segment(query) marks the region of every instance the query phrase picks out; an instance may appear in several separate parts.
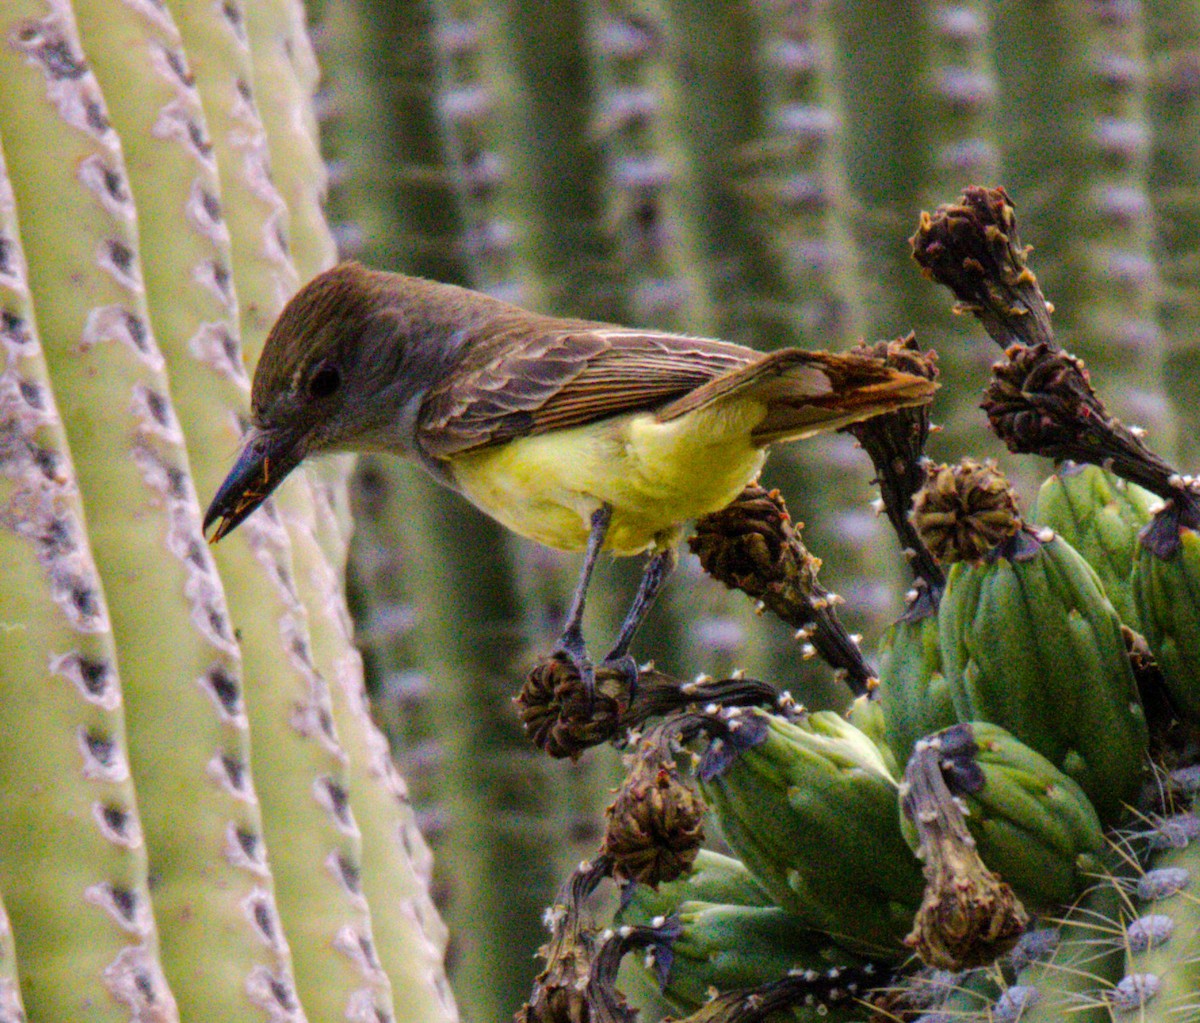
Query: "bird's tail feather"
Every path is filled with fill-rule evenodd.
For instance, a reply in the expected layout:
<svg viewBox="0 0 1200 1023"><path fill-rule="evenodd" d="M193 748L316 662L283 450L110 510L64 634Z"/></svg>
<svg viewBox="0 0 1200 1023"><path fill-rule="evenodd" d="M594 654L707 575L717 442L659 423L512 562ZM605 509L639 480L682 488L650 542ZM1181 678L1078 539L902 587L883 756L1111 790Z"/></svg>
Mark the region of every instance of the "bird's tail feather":
<svg viewBox="0 0 1200 1023"><path fill-rule="evenodd" d="M754 442L763 446L779 441L799 439L827 430L835 429L896 409L928 402L937 388L931 380L886 367L869 358L783 348L747 365L723 374L659 410L658 419L665 423L735 398L756 400L765 405L767 412L752 434Z"/></svg>

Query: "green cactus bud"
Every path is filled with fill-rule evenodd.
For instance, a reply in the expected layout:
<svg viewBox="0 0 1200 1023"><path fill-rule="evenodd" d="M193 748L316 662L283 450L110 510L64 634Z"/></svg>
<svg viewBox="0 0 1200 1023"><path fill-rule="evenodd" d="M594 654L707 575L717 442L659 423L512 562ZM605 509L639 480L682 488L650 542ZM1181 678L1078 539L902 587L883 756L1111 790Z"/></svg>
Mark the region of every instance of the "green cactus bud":
<svg viewBox="0 0 1200 1023"><path fill-rule="evenodd" d="M674 909L681 928L668 953L634 960L634 969L663 978L662 993L669 1003L692 1013L710 1000L713 991L722 992L758 986L800 971L824 972L864 964L783 909L775 906L744 906L685 901ZM642 922L630 906L621 915L621 922ZM856 1018L822 1015L822 1019Z"/></svg>
<svg viewBox="0 0 1200 1023"><path fill-rule="evenodd" d="M760 740L731 759L713 757L721 740L715 741L699 772L701 792L717 818L726 840L781 907L851 948L897 958L922 891L921 868L902 838L895 810L898 786L879 750L867 735L833 712L813 713L794 721L754 711L740 720L763 726Z"/></svg>
<svg viewBox="0 0 1200 1023"><path fill-rule="evenodd" d="M951 692L942 669L937 616L927 616L916 621L901 619L890 628L881 641L878 656L880 677L879 702L883 710L885 741L898 760L906 762L917 739L951 725L957 720Z"/></svg>
<svg viewBox="0 0 1200 1023"><path fill-rule="evenodd" d="M1123 622L1142 632L1132 592L1132 571L1137 552L1137 533L1149 522L1152 508L1160 502L1153 494L1096 466L1066 462L1042 484L1030 515L1035 522L1053 529L1066 539L1088 562L1099 576L1105 591Z"/></svg>
<svg viewBox="0 0 1200 1023"><path fill-rule="evenodd" d="M1133 599L1144 636L1163 673L1166 684L1179 712L1193 722L1200 720L1200 537L1193 529L1180 525L1169 508L1152 522L1138 547L1132 579ZM1177 535L1178 545L1172 543L1164 548L1158 541L1164 533L1172 542ZM1158 552L1174 547L1173 553L1164 557Z"/></svg>
<svg viewBox="0 0 1200 1023"><path fill-rule="evenodd" d="M876 746L884 761L890 774L900 776L900 766L894 753L888 744L886 735L887 723L885 710L879 699L872 692L855 698L846 714L847 720L869 737Z"/></svg>
<svg viewBox="0 0 1200 1023"><path fill-rule="evenodd" d="M966 825L984 862L1007 881L1030 909L1049 909L1072 900L1099 866L1096 858L1105 846L1098 815L1078 785L1043 757L998 726L986 723L956 724L925 741L938 744L940 767L953 793L966 805ZM914 849L919 841L913 823L906 817L901 822Z"/></svg>
<svg viewBox="0 0 1200 1023"><path fill-rule="evenodd" d="M1121 623L1095 572L1067 542L1046 528L1036 534L1023 530L997 548L983 564L954 564L939 612L939 637L944 669L960 721L990 721L1006 729L1079 783L1105 823L1118 819L1124 805L1134 798L1141 778L1148 731L1121 632Z"/></svg>
<svg viewBox="0 0 1200 1023"><path fill-rule="evenodd" d="M671 913L680 903L690 901L720 903L747 906L774 906L769 894L759 883L743 863L735 858L701 848L697 854L690 871L674 881L660 883L655 887L636 883L627 890L627 907L636 907L637 916L630 918L639 921Z"/></svg>

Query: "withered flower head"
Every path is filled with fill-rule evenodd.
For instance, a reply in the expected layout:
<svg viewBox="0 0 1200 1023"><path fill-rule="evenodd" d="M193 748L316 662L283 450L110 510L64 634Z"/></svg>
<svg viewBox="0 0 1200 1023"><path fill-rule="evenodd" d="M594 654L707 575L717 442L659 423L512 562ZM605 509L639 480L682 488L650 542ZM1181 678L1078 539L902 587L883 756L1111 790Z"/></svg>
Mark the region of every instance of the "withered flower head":
<svg viewBox="0 0 1200 1023"><path fill-rule="evenodd" d="M703 819L706 808L701 798L681 777L675 765L672 747L672 723L653 728L640 742L632 757L631 767L614 800L605 810L606 828L601 852L612 860L614 876L653 886L676 879L691 869L704 837Z"/></svg>
<svg viewBox="0 0 1200 1023"><path fill-rule="evenodd" d="M547 964L536 979L530 999L516 1014L516 1023L597 1023L588 990L593 971L599 936L587 908L587 901L603 879L610 874L611 864L602 857L595 862L582 864L563 885L555 904L547 913L552 937L538 952Z"/></svg>
<svg viewBox="0 0 1200 1023"><path fill-rule="evenodd" d="M963 814L943 776L943 741L971 740L969 726L957 726L917 743L905 773L906 794L902 806L920 836L926 882L925 895L907 942L929 966L956 971L988 965L1012 948L1028 925L1029 916L1011 888L984 865L966 825Z"/></svg>
<svg viewBox="0 0 1200 1023"><path fill-rule="evenodd" d="M1080 454L1087 436L1110 417L1091 386L1089 375L1082 360L1044 343L1032 346L1012 345L1006 350L1005 359L995 364L982 406L995 433L1014 453L1034 453L1057 459ZM1096 450L1090 453L1096 458L1104 453Z"/></svg>
<svg viewBox="0 0 1200 1023"><path fill-rule="evenodd" d="M1138 433L1111 415L1093 389L1083 361L1049 344L1026 345L1014 344L1006 350L1005 359L996 363L982 404L993 430L1013 452L1037 454L1057 460L1071 460L1100 465L1162 497L1172 505L1171 512L1192 529L1200 526L1200 490L1189 484L1142 441ZM1175 548L1168 529L1161 557L1169 557ZM1142 544L1155 548L1144 535Z"/></svg>
<svg viewBox="0 0 1200 1023"><path fill-rule="evenodd" d="M958 561L979 562L997 545L1020 530L1023 525L1014 494L1002 472L992 463L982 463L968 458L955 465L929 465L926 484L917 494L913 504L912 521L922 539L936 558L944 564Z"/></svg>
<svg viewBox="0 0 1200 1023"><path fill-rule="evenodd" d="M779 492L751 484L726 508L699 518L688 546L698 556L705 571L728 587L741 590L792 627L803 630L819 655L845 678L855 696L868 692L876 675L839 619L835 609L840 599L820 585L817 576L822 562L806 548Z"/></svg>
<svg viewBox="0 0 1200 1023"><path fill-rule="evenodd" d="M628 925L598 931L587 909L587 902L601 880L611 874L611 863L603 856L591 863L584 863L569 877L548 917L552 938L538 953L547 963L536 979L529 1001L516 1013L516 1023L637 1023L638 1015L616 986L622 957L633 950L646 949L660 962L670 962L672 946L682 933L678 917L673 916L650 925Z"/></svg>
<svg viewBox="0 0 1200 1023"><path fill-rule="evenodd" d="M1012 948L1028 925L1029 917L1009 885L986 867L972 846L960 840L946 839L933 844L928 854L936 869L928 872L925 895L914 921L913 931L904 940L927 964L942 969L956 971L989 965Z"/></svg>
<svg viewBox="0 0 1200 1023"><path fill-rule="evenodd" d="M778 491L768 491L756 484L751 484L726 508L703 517L696 524L696 534L688 540L690 548L698 556L705 571L720 582L760 599L768 596L771 590L790 585L811 593L820 563L802 546Z"/></svg>
<svg viewBox="0 0 1200 1023"><path fill-rule="evenodd" d="M563 655L544 658L530 672L515 702L520 720L531 741L552 756L576 759L589 748L611 740L622 727L621 718L630 705L630 675L618 669L601 665L596 670L594 689L589 692L578 671Z"/></svg>
<svg viewBox="0 0 1200 1023"><path fill-rule="evenodd" d="M912 241L915 258L927 276L951 289L959 300L959 309L973 313L1006 354L1006 360L995 365L983 405L993 429L1012 451L1097 464L1147 489L1174 506L1169 512L1190 528L1200 528L1200 492L1140 440L1140 434L1110 415L1094 392L1082 362L1058 347L1050 319L1051 309L1026 263L1027 250L1018 243L1012 206L1002 188L968 187L957 203L939 206L933 215L924 213ZM1173 557L1179 545L1166 525L1141 543L1162 558Z"/></svg>
<svg viewBox="0 0 1200 1023"><path fill-rule="evenodd" d="M937 364L937 354L934 350L922 351L916 339L915 333L911 332L905 336L889 340L881 340L871 344L861 342L848 350L853 354L877 360L888 367L930 380L936 380L939 374ZM863 423L846 428L853 432ZM874 419L886 418L893 413L885 413ZM864 423L875 421L867 419ZM920 406L925 410L929 406Z"/></svg>
<svg viewBox="0 0 1200 1023"><path fill-rule="evenodd" d="M1013 207L1004 189L973 186L965 190L956 203L940 205L932 214L922 212L917 232L910 239L914 257L927 277L949 288L960 302L960 308L978 316L991 336L1004 346L1015 340L1030 344L1050 338L1049 308L1026 261L1028 249L1019 243Z"/></svg>

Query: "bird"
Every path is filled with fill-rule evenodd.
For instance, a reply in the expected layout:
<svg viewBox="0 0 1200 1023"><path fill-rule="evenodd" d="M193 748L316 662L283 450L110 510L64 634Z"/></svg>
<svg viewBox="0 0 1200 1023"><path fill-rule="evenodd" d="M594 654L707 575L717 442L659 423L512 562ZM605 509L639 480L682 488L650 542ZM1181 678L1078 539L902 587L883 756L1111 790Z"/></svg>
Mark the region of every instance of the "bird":
<svg viewBox="0 0 1200 1023"><path fill-rule="evenodd" d="M511 531L553 548L585 553L555 653L567 657L587 684L596 676L581 630L587 590L601 550L616 556L648 555L637 591L604 663L636 673L629 651L635 633L672 568L687 522L727 506L760 472L769 447L931 400L936 384L861 355L785 348L767 353L726 341L533 313L480 292L346 261L320 273L292 296L270 330L253 377L250 422L238 457L207 509L202 528L214 544L245 520L307 458L327 452L392 452L412 460Z"/></svg>

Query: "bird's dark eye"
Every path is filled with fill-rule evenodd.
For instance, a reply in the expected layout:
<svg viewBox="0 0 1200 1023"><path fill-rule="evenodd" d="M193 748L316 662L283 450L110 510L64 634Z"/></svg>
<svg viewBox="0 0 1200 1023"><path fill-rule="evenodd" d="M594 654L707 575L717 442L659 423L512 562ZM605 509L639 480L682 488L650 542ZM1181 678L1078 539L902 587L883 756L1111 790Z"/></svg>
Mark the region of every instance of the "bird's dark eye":
<svg viewBox="0 0 1200 1023"><path fill-rule="evenodd" d="M341 373L335 365L325 364L318 368L309 381L308 390L311 397L319 399L328 397L337 391L341 383Z"/></svg>

